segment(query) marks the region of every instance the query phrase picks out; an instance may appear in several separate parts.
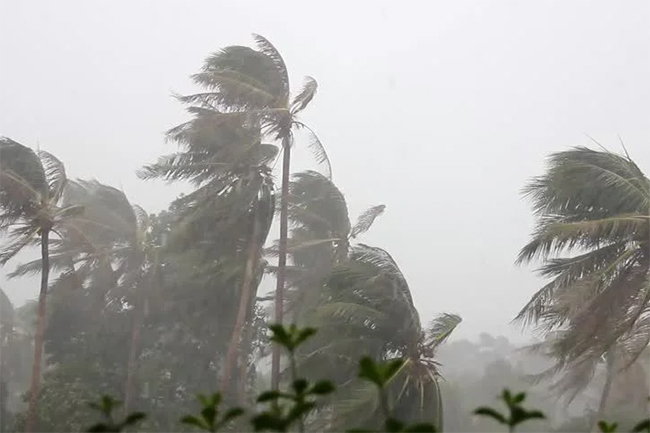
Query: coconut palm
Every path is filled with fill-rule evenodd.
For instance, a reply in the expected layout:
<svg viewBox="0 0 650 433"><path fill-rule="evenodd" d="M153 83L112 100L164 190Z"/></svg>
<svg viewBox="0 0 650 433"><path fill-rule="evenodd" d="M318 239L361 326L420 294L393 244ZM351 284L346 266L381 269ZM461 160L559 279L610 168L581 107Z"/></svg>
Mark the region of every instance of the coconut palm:
<svg viewBox="0 0 650 433"><path fill-rule="evenodd" d="M362 213L355 225L351 224L344 196L331 180L317 172L309 171L294 175L291 183L288 208L292 230L287 247L293 264L287 268L288 283L287 310L294 321L316 326L320 332L302 347L298 355L301 373L315 378L332 377L341 388L343 397L332 402L327 415L318 419L312 427L321 431L326 425L335 430L361 423L368 427L380 413L373 389L351 379L356 378L358 358L365 354L384 360L399 356L407 358L404 369L395 380L401 387L393 397L392 402L396 411L406 419L442 422L437 368L434 359L436 349L449 335L461 320L457 315L443 315L436 319L426 331L422 327L405 279L394 260L384 250L353 242L357 237L368 230L385 209L384 205L374 206ZM270 251L277 254L277 245ZM427 399L418 401L425 393Z"/></svg>
<svg viewBox="0 0 650 433"><path fill-rule="evenodd" d="M315 171L305 171L294 175L290 184L288 210L290 222L292 226L288 246L288 252L293 265L287 267L287 280L286 311L294 322L301 322L309 319L306 315L319 301L323 291L323 287L333 268L347 259L351 243L355 238L369 230L377 218L382 215L385 209L384 205L373 206L361 214L355 224L351 224L347 205L344 195L329 178ZM279 250L277 241L275 246L267 251L277 256ZM278 267L272 267L272 271L276 272Z"/></svg>
<svg viewBox="0 0 650 433"><path fill-rule="evenodd" d="M8 237L8 243L0 253L0 264L4 265L26 247L40 243L42 263L37 326L34 343L35 347L32 380L30 391L30 407L26 426L27 432L31 432L34 426L41 378L40 370L43 353L43 334L45 327L46 299L49 277L49 256L50 234L55 233L70 218L83 212L83 208L79 206L62 206L61 201L66 185L67 179L63 163L51 154L44 151L35 152L31 149L3 136L0 140L0 230Z"/></svg>
<svg viewBox="0 0 650 433"><path fill-rule="evenodd" d="M335 432L348 427L378 428L377 420L381 419L378 395L372 387L355 379L357 370L357 361L363 354L383 361L399 357L405 360L404 365L389 385L390 403L395 417L412 422L430 422L442 427L442 400L438 383L439 371L435 356L437 348L448 338L461 320L458 315L444 314L433 320L428 327L422 326L405 278L393 258L383 249L360 244L353 247L348 259L336 267L327 285L327 294L310 314L319 331L302 353L300 364L301 371L318 372L319 376L332 377L339 387L339 393L331 403L329 413L314 426L318 430L328 427Z"/></svg>
<svg viewBox="0 0 650 433"><path fill-rule="evenodd" d="M603 360L610 371L631 365L650 342L650 181L628 155L620 155L604 150L596 151L582 146L551 155L546 173L533 179L525 188L524 194L532 199L537 226L530 242L521 250L517 263L528 263L538 258L542 261L541 276L552 279L534 295L515 319L527 325L533 325L551 337L540 346L557 361L557 365L547 374L565 373L558 390L572 397L590 381L597 365ZM602 408L610 387L606 384L601 401Z"/></svg>
<svg viewBox="0 0 650 433"><path fill-rule="evenodd" d="M177 249L191 249L197 258L193 263L198 266L212 266L216 260L219 278L232 279L233 275L239 280L232 282L239 287L238 305L222 374L221 389L226 392L230 387L245 324L252 326L252 315L262 262L261 258L262 248L268 235L274 212L274 188L270 165L278 153L277 146L262 143L259 126L226 122L210 110L190 110L195 114L192 120L169 131L168 138L181 146L182 152L160 158L157 163L145 167L140 173L141 178L163 178L169 181L190 180L196 187L195 191L178 199L174 204L179 210L178 226L172 241ZM240 355L242 365L247 364Z"/></svg>
<svg viewBox="0 0 650 433"><path fill-rule="evenodd" d="M330 173L329 161L322 145L312 130L299 120L298 115L304 110L314 97L317 89L317 82L308 76L302 88L292 97L289 79L288 69L280 53L266 38L254 34L257 50L242 46L229 46L210 56L205 62L202 71L193 77L195 82L207 90L205 92L179 97L181 101L192 106L196 110L210 110L214 120L222 124L226 122L244 123L258 126L266 136L281 143L283 153L282 162L282 178L280 212L280 237L275 308L275 322L283 323L283 307L288 231L288 205L291 149L294 139L294 131L300 129L306 130L310 136L310 146L319 162L324 164L327 174ZM273 348L272 374L273 387L277 389L280 367L280 355L279 348Z"/></svg>
<svg viewBox="0 0 650 433"><path fill-rule="evenodd" d="M129 356L127 363L127 376L124 392L125 407L127 411L132 402L133 385L140 343L140 333L151 292L156 283L156 272L159 265L157 258L159 246L151 238L151 218L142 208L131 203L122 191L95 181L69 181L64 195L63 202L84 207L84 214L73 217L63 230L64 236L54 245L50 259L54 267L64 272L64 276L75 280L76 284L67 283L62 285L63 290L75 286L88 289L95 311L102 312L106 305L118 299L126 300L133 312ZM15 277L32 272L40 265L39 260L19 266L11 276Z"/></svg>

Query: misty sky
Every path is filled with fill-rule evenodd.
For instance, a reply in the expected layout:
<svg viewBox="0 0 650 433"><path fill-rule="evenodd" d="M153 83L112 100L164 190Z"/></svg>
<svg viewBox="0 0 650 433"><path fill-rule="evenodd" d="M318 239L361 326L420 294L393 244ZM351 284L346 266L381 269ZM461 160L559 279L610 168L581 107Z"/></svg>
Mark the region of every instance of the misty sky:
<svg viewBox="0 0 650 433"><path fill-rule="evenodd" d="M593 145L587 134L612 150L621 151L618 135L646 174L650 173L650 1L396 1L234 1L0 1L0 135L50 151L65 162L69 177L92 178L122 188L132 200L152 212L163 209L184 187L137 180L135 169L176 148L164 142L164 131L189 118L170 94L196 91L189 79L209 53L229 44L251 45L253 32L267 37L283 54L296 89L307 74L319 81L319 93L303 117L317 131L332 160L334 181L344 191L354 217L368 206L385 203L387 212L361 241L387 249L403 269L424 320L440 312L457 312L465 319L457 334L466 337L484 331L516 338L519 331L508 323L541 283L528 268L516 268L512 263L533 229L529 205L518 194L527 179L542 172L545 155L575 145ZM37 293L37 279L8 281L3 277L14 265L0 270L0 284L18 305ZM313 167L303 146L294 159L293 171Z"/></svg>

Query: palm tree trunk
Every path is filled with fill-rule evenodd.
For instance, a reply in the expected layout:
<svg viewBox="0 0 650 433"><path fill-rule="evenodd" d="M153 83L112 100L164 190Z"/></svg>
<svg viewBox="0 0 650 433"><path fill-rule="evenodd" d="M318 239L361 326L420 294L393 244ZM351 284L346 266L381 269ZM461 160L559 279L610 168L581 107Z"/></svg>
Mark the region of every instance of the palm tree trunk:
<svg viewBox="0 0 650 433"><path fill-rule="evenodd" d="M50 266L49 265L49 230L45 229L41 229L41 258L42 262L41 277L41 282L38 305L37 325L34 340L34 353L32 373L30 389L30 395L28 411L26 423L26 432L31 433L34 429L37 416L37 407L39 398L41 381L41 369L43 353L44 333L45 327L47 291L48 287Z"/></svg>
<svg viewBox="0 0 650 433"><path fill-rule="evenodd" d="M283 311L285 279L287 256L288 228L288 207L290 164L290 139L289 135L285 135L282 140L283 154L281 197L280 222L279 256L278 261L277 282L275 304L275 324L283 324ZM276 390L279 389L280 364L280 348L276 343L272 350L272 389Z"/></svg>
<svg viewBox="0 0 650 433"><path fill-rule="evenodd" d="M247 407L246 390L246 386L248 378L248 356L250 352L253 338L254 324L254 311L255 303L253 300L249 305L249 309L247 319L246 330L242 344L242 352L239 372L238 403L241 407Z"/></svg>
<svg viewBox="0 0 650 433"><path fill-rule="evenodd" d="M8 395L7 382L0 375L0 433L6 432L7 421L6 423L8 413L7 408L7 399Z"/></svg>
<svg viewBox="0 0 650 433"><path fill-rule="evenodd" d="M615 360L613 354L608 352L606 355L606 381L602 391L598 409L595 415L594 423L592 427L592 432L598 432L598 422L602 420L605 411L613 380L614 374L614 368Z"/></svg>
<svg viewBox="0 0 650 433"><path fill-rule="evenodd" d="M133 398L133 390L134 386L135 372L137 365L137 359L140 343L140 332L144 316L145 305L144 307L144 300L141 305L137 306L131 332L131 340L129 352L129 357L127 367L127 377L125 385L124 409L124 416L128 415Z"/></svg>
<svg viewBox="0 0 650 433"><path fill-rule="evenodd" d="M231 383L232 375L231 373L236 363L238 350L240 347L242 332L245 325L251 299L253 276L259 254L259 236L261 229L257 207L256 208L253 215L253 231L249 243L243 281L240 294L240 298L236 320L232 334L228 350L220 387L222 392L227 393Z"/></svg>

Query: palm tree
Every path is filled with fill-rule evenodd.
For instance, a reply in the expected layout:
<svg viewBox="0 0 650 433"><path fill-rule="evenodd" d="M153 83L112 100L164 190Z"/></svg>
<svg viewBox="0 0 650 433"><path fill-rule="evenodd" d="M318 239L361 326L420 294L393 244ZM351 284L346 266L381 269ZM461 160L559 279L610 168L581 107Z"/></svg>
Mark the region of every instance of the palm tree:
<svg viewBox="0 0 650 433"><path fill-rule="evenodd" d="M541 275L552 279L534 295L515 319L527 325L534 325L551 337L538 347L557 360L557 364L546 375L565 374L557 390L569 394L570 399L589 383L597 365L604 361L611 376L618 369L632 365L650 341L650 181L628 155L619 155L605 150L597 151L583 147L576 148L552 154L545 174L532 180L525 188L524 194L532 199L537 225L531 241L520 252L517 263L528 263L537 259L542 259ZM605 384L600 407L604 408L610 386Z"/></svg>
<svg viewBox="0 0 650 433"><path fill-rule="evenodd" d="M329 178L315 171L305 171L294 175L289 188L288 212L291 225L291 235L288 241L288 252L293 265L287 267L287 277L286 312L290 314L293 322L299 322L307 319L306 313L316 306L323 292L323 287L335 266L347 260L351 243L355 238L369 230L377 218L382 215L385 209L384 205L373 206L361 214L355 224L351 224L347 205L344 195ZM279 250L278 243L267 251L277 257ZM271 271L278 272L278 267L271 267Z"/></svg>
<svg viewBox="0 0 650 433"><path fill-rule="evenodd" d="M288 283L287 310L294 321L317 327L320 332L300 349L299 358L301 372L316 379L331 376L340 387L343 397L332 402L328 413L312 426L320 431L328 425L335 430L352 426L357 420L368 426L379 411L373 390L354 380L357 374L357 360L364 354L383 360L399 356L407 357L407 362L396 383L402 386L392 398L393 405L399 414L410 420L424 417L424 412L431 412L431 407L416 399L426 393L428 401L433 401L435 412L428 421L441 422L441 416L436 364L433 360L437 348L461 321L456 315L444 315L435 320L426 332L422 327L405 279L394 260L383 250L361 244L352 244L357 237L368 230L385 209L384 205L374 206L362 213L355 224L351 224L346 201L343 195L330 179L317 172L309 171L294 175L291 183L288 208L292 229L287 248L293 263L287 270ZM277 254L277 244L271 251Z"/></svg>
<svg viewBox="0 0 650 433"><path fill-rule="evenodd" d="M76 281L75 286L89 288L96 311L102 311L111 299L125 299L133 310L129 355L127 363L127 376L124 388L124 406L127 411L131 405L137 360L140 347L140 334L147 308L147 302L156 283L156 274L159 264L157 259L159 246L151 239L151 219L143 209L131 203L122 191L96 181L69 181L62 200L65 204L83 206L84 214L73 217L63 230L64 236L53 247L50 259L52 266ZM10 277L21 276L34 271L40 264L39 260L20 265ZM69 283L61 287L70 287Z"/></svg>
<svg viewBox="0 0 650 433"><path fill-rule="evenodd" d="M255 125L237 124L233 122L224 122L220 116L209 110L197 110L192 120L169 131L168 138L183 147L183 152L161 157L157 163L145 167L140 173L141 178L163 178L169 181L190 180L198 188L191 193L178 199L175 204L179 211L179 225L173 240L175 247L189 249L199 252L200 260L193 263L211 265L217 259L220 275L238 276L240 289L237 311L221 376L221 390L226 391L230 387L244 328L254 306L263 246L269 233L274 211L274 187L270 165L278 153L277 146L262 143L259 128Z"/></svg>
<svg viewBox="0 0 650 433"><path fill-rule="evenodd" d="M38 305L38 320L34 343L35 347L33 370L30 391L30 402L26 428L29 433L34 427L41 377L40 367L43 354L43 335L45 327L46 299L50 267L49 262L49 245L51 233L57 233L57 229L68 219L83 212L83 208L79 206L61 206L61 199L65 190L67 179L63 163L46 151L36 152L4 136L0 141L0 194L0 230L7 234L9 243L0 253L0 264L4 265L24 248L40 241L42 265L41 270L41 280Z"/></svg>
<svg viewBox="0 0 650 433"><path fill-rule="evenodd" d="M311 314L312 322L319 330L313 341L306 346L301 358L300 367L302 371L318 372L319 376L333 377L339 388L339 394L330 406L330 413L315 426L318 430L328 427L334 431L349 427L374 428L381 417L378 396L373 388L355 379L359 357L365 355L381 360L387 360L399 357L405 359L405 364L389 385L390 403L394 416L410 422L427 421L442 427L442 400L438 383L439 371L435 357L437 348L446 340L462 320L458 315L443 314L432 321L428 327L423 327L412 300L409 287L403 274L391 256L382 249L360 244L353 247L348 260L336 267L327 285L327 294Z"/></svg>
<svg viewBox="0 0 650 433"><path fill-rule="evenodd" d="M257 50L242 46L229 46L210 56L206 61L202 71L193 77L195 82L205 88L206 92L179 97L182 102L192 105L194 110L210 110L214 119L220 119L221 123L233 121L238 124L246 123L259 126L265 135L280 142L282 146L282 178L280 212L280 235L275 310L275 322L283 323L285 272L287 261L288 217L288 207L291 149L294 139L294 130L305 129L311 136L311 147L319 163L323 163L329 176L330 171L329 160L321 143L311 129L299 120L298 115L304 110L314 97L317 89L317 83L311 76L307 78L301 90L292 97L290 87L288 69L280 53L266 38L254 34ZM280 349L274 346L272 364L272 383L275 390L278 385L280 366Z"/></svg>

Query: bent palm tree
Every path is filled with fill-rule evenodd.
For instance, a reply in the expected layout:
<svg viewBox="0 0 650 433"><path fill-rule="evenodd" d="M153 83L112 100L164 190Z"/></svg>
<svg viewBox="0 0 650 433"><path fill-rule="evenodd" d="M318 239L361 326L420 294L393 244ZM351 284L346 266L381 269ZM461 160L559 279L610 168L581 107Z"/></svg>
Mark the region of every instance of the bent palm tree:
<svg viewBox="0 0 650 433"><path fill-rule="evenodd" d="M364 354L383 361L399 357L407 361L389 385L390 403L394 416L409 422L431 422L442 428L442 400L438 383L439 371L435 357L436 349L446 340L462 320L458 315L444 314L433 320L427 328L423 327L412 300L409 287L400 269L390 255L382 249L361 244L353 247L348 260L336 267L327 285L327 295L311 313L312 322L320 330L302 353L300 367L304 371L318 371L319 375L331 375L339 387L339 393L330 406L331 412L314 427L320 430L328 426L333 432L349 427L378 428L377 420L381 419L378 395L372 387L355 379L357 371L356 361Z"/></svg>
<svg viewBox="0 0 650 433"><path fill-rule="evenodd" d="M127 363L127 375L124 391L125 407L127 411L132 402L133 386L140 343L139 338L146 310L147 299L154 287L159 264L157 259L159 246L152 239L150 218L144 210L130 202L122 191L95 181L69 181L62 201L67 204L83 206L85 214L73 217L62 231L64 237L54 245L50 259L54 267L62 270L76 281L77 287L88 286L98 311L102 311L108 302L118 299L129 304L133 311L129 355ZM32 272L40 265L39 260L19 266L11 276L19 276Z"/></svg>
<svg viewBox="0 0 650 433"><path fill-rule="evenodd" d="M351 224L347 205L344 195L329 178L315 171L305 171L294 175L289 188L288 213L292 226L291 235L288 241L288 252L293 264L287 267L287 278L286 311L290 313L293 321L298 322L306 320L305 313L314 308L319 301L325 284L335 266L347 260L352 240L370 229L375 220L386 210L384 205L373 206L360 215L355 225ZM279 248L277 244L268 250L271 254L278 255ZM278 268L270 268L276 272Z"/></svg>
<svg viewBox="0 0 650 433"><path fill-rule="evenodd" d="M41 253L41 280L38 305L38 317L34 343L35 347L33 369L30 390L30 400L26 428L28 433L34 429L41 377L41 364L43 353L43 335L45 326L46 300L50 268L49 263L49 252L50 234L54 232L70 218L82 212L83 208L79 206L62 206L61 201L67 181L64 165L52 155L44 151L36 152L10 139L5 137L0 139L0 220L0 230L8 236L9 243L0 253L0 264L4 265L24 248L40 241Z"/></svg>
<svg viewBox="0 0 650 433"><path fill-rule="evenodd" d="M193 192L177 200L176 205L179 209L179 227L175 232L174 241L175 247L199 249L202 263L219 261L220 274L238 275L239 302L221 378L221 388L225 393L230 386L244 327L255 299L257 286L254 282L259 269L262 250L272 223L274 207L274 188L270 165L278 153L277 146L262 143L259 128L254 125L238 124L234 122L224 122L220 116L209 110L194 111L194 119L169 131L168 138L184 147L183 152L160 158L158 162L141 170L140 176L144 178L164 178L168 180L190 180L198 188Z"/></svg>
<svg viewBox="0 0 650 433"><path fill-rule="evenodd" d="M650 181L628 155L621 155L579 147L551 155L548 169L544 175L533 179L524 190L525 195L532 198L537 225L532 239L520 252L517 263L528 263L536 259L542 259L541 276L553 279L536 293L515 319L527 325L534 325L553 337L541 346L557 360L557 365L546 373L550 375L565 373L558 390L563 393L568 392L570 399L592 379L595 366L605 358L609 367L615 364L624 368L634 362L650 341ZM609 386L603 392L602 402L606 400Z"/></svg>
<svg viewBox="0 0 650 433"><path fill-rule="evenodd" d="M309 76L302 89L292 98L287 67L279 52L266 38L254 34L257 50L242 46L228 46L207 59L202 71L193 77L195 82L208 90L202 93L179 97L182 102L192 105L194 110L210 110L215 121L257 125L265 135L281 142L283 154L280 217L280 238L275 306L275 322L283 323L283 307L288 230L288 203L291 149L295 129L306 129L311 137L311 147L319 163L324 163L328 176L330 172L329 161L322 145L312 130L298 119L298 115L304 110L314 97L317 89L317 82ZM274 389L277 389L280 367L280 355L279 348L273 347L272 380Z"/></svg>

